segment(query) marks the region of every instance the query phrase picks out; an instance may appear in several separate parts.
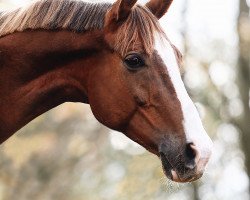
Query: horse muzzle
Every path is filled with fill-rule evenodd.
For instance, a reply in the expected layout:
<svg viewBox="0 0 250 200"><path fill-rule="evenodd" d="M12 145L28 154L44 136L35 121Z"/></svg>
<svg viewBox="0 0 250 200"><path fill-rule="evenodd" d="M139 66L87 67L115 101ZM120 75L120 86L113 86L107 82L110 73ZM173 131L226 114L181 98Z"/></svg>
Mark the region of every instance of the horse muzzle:
<svg viewBox="0 0 250 200"><path fill-rule="evenodd" d="M182 183L187 182L191 182L201 178L205 170L205 168L208 162L211 155L211 153L210 149L207 149L205 155L202 155L200 151L198 149L194 144L187 144L187 145L184 151L178 153L177 155L169 154L169 152L165 152L161 151L160 153L160 157L162 162L163 169L166 176L173 181Z"/></svg>

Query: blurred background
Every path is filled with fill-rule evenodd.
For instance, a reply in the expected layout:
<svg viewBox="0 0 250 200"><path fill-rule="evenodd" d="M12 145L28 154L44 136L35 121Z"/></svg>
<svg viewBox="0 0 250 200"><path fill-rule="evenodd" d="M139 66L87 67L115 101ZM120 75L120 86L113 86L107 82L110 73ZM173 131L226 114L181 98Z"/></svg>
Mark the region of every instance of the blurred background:
<svg viewBox="0 0 250 200"><path fill-rule="evenodd" d="M185 57L184 72L183 77L190 94L198 107L206 128L214 142L214 151L206 173L201 180L187 184L180 184L172 183L164 177L159 159L121 134L110 130L101 125L96 121L87 105L67 103L39 117L24 128L0 146L0 200L27 200L31 199L42 200L163 200L250 200L249 190L250 162L250 47L250 33L249 0L175 0L169 12L161 21L169 37L181 50ZM17 7L29 1L27 0L0 0L0 10ZM147 1L139 1L143 4Z"/></svg>

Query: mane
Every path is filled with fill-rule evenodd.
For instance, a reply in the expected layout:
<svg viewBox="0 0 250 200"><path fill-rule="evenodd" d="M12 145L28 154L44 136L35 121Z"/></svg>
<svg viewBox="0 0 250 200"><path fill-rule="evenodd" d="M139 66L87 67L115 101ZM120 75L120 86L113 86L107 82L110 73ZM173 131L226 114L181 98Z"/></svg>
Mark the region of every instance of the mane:
<svg viewBox="0 0 250 200"><path fill-rule="evenodd" d="M26 6L21 7L11 11L7 11L0 13L0 37L15 32L19 32L23 31L27 29L44 29L51 30L62 29L66 29L78 32L83 32L87 30L95 29L99 29L103 28L105 15L107 11L113 4L108 3L90 3L84 2L80 0L37 0L31 3Z"/></svg>
<svg viewBox="0 0 250 200"><path fill-rule="evenodd" d="M108 3L89 3L79 0L38 0L28 5L11 11L0 12L0 37L16 32L20 32L29 29L45 29L49 30L64 29L79 32L84 32L88 30L102 29L104 26L105 15L112 4ZM156 17L145 7L138 5L133 8L131 13L126 22L122 24L118 31L116 40L115 49L123 55L129 50L137 48L139 41L146 53L151 53L153 50L155 33L165 37L164 33L162 30Z"/></svg>

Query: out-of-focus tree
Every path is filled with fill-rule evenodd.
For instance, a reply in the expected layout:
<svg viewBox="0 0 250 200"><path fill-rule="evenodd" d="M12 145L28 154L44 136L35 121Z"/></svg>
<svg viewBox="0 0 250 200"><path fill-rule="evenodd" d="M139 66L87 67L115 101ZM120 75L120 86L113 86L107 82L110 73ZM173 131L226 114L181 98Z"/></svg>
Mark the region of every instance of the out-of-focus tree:
<svg viewBox="0 0 250 200"><path fill-rule="evenodd" d="M247 170L248 175L250 178L250 120L250 101L249 97L250 93L250 24L249 7L246 0L239 0L239 11L238 24L239 46L239 50L238 67L237 65L238 71L237 80L239 88L240 93L240 97L243 105L243 110L242 114L239 118L235 119L236 123L242 134L242 143L243 149L245 153L245 162Z"/></svg>
<svg viewBox="0 0 250 200"><path fill-rule="evenodd" d="M190 92L194 99L198 100L201 111L205 108L206 110L204 117L208 125L206 128L213 138L216 144L215 147L215 151L221 150L219 149L224 147L224 153L220 155L221 159L218 159L217 168L219 168L213 172L219 171L223 172L223 168L225 169L226 164L232 155L237 155L238 159L242 157L236 140L234 144L227 143L227 138L230 137L234 138L232 133L237 134L236 126L243 135L243 147L246 159L246 166L249 166L248 173L250 172L250 145L250 121L249 108L250 70L249 60L250 54L250 29L249 8L245 0L239 0L240 8L240 12L238 26L242 26L239 30L239 36L240 40L239 47L239 64L240 66L237 71L234 67L236 63L233 56L226 53L227 49L232 49L231 53L238 54L237 50L228 44L228 41L219 40L205 41L198 43L193 42L191 38L195 36L194 32L190 31L190 27L188 27L188 23L184 23L183 36L183 43L186 66L191 66L191 68L186 71L199 72L203 79L202 81L194 87L190 82L192 83L192 77L194 80L194 75L189 77L190 73L184 76L187 85L191 85ZM213 199L220 199L219 194L215 194L217 177L211 178L211 179L195 182L193 185L193 199L199 199L208 198L208 196ZM216 69L216 65L220 68L224 67L225 73L235 73L238 71L237 85L236 86L233 79L224 81L224 83L219 83L218 77L223 77L222 71L220 69ZM184 9L182 22L187 22L186 13L189 5L187 0L185 0L183 4ZM229 94L231 92L227 89L232 85L236 87L230 89L235 89L240 91L240 96L236 97ZM242 99L244 106L244 111L239 118L240 108L238 105L239 99ZM208 183L214 178L213 189L209 189L211 183ZM211 195L206 195L202 194L206 191L211 190ZM230 130L230 134L225 134L225 130ZM207 50L202 53L198 50L205 49ZM232 90L232 94L237 94L238 93ZM220 148L217 149L220 142ZM244 195L239 198L245 198ZM195 70L191 69L193 68L198 68Z"/></svg>

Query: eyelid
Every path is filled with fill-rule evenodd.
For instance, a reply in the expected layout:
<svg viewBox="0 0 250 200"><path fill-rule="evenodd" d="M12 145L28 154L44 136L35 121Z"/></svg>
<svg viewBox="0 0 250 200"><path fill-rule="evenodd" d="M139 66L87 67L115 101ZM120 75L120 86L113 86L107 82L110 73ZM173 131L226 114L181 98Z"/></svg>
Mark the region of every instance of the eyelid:
<svg viewBox="0 0 250 200"><path fill-rule="evenodd" d="M145 68L143 67L147 66L145 62L144 57L137 53L131 53L127 55L123 61L127 69L132 71L136 71L140 69L141 68ZM138 58L140 62L139 65L135 66L137 65L130 65L129 63L129 59L132 58Z"/></svg>
<svg viewBox="0 0 250 200"><path fill-rule="evenodd" d="M127 54L124 59L124 61L127 57L135 55L133 56L137 56L145 63L146 60L145 59L143 54L141 54L134 52L130 52L132 53Z"/></svg>

